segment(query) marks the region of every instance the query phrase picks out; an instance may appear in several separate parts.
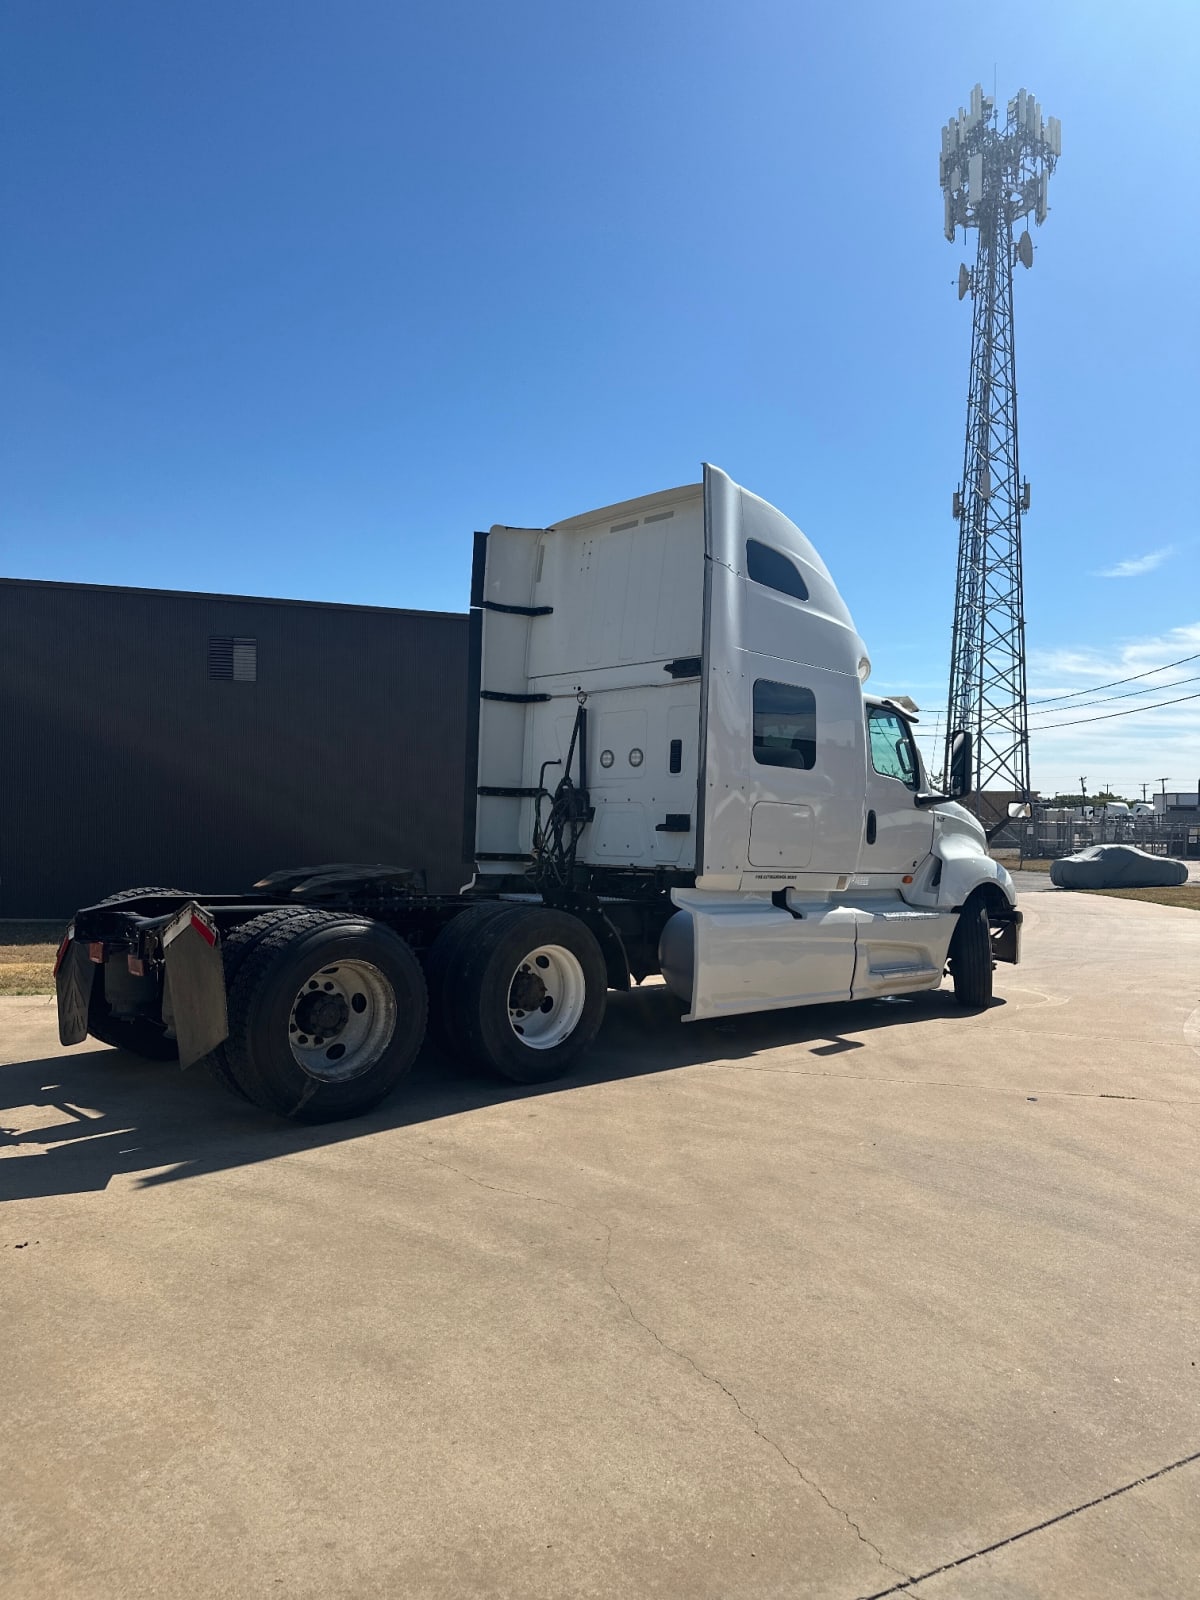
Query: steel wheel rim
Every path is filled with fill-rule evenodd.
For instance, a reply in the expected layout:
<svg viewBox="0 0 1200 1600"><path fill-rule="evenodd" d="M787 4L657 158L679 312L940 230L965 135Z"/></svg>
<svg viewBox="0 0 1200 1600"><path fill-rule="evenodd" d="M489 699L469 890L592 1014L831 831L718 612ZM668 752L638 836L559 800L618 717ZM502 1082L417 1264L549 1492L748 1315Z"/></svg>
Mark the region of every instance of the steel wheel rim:
<svg viewBox="0 0 1200 1600"><path fill-rule="evenodd" d="M374 1065L389 1044L395 1031L397 1007L394 989L382 972L369 962L355 959L333 963L312 974L295 994L289 1017L289 1040L292 1056L305 1073L321 1082L338 1083L357 1077Z"/></svg>
<svg viewBox="0 0 1200 1600"><path fill-rule="evenodd" d="M537 948L525 956L514 971L508 987L508 1017L513 1033L525 1047L535 1050L550 1050L561 1044L574 1032L584 1013L587 995L586 977L579 958L565 946L549 944Z"/></svg>

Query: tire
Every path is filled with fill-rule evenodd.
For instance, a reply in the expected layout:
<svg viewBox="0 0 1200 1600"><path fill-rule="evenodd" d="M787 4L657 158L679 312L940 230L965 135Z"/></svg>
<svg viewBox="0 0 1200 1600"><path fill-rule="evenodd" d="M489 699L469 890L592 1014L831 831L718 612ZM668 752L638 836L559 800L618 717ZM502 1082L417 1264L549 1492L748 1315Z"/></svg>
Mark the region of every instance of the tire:
<svg viewBox="0 0 1200 1600"><path fill-rule="evenodd" d="M989 921L986 906L982 899L969 899L963 908L949 946L949 964L956 1003L964 1009L981 1010L990 1006L993 995L993 962Z"/></svg>
<svg viewBox="0 0 1200 1600"><path fill-rule="evenodd" d="M410 1069L424 1036L427 1006L425 982L415 956L405 942L385 926L362 916L315 911L284 911L265 914L244 925L232 955L234 974L228 989L229 1034L219 1052L218 1074L256 1105L302 1123L325 1122L361 1115L380 1102Z"/></svg>
<svg viewBox="0 0 1200 1600"><path fill-rule="evenodd" d="M166 1034L162 1024L149 1018L117 1018L106 1013L101 1016L89 1017L88 1032L102 1042L148 1060L166 1062L179 1059L176 1040ZM181 895L186 892L172 888L156 886L126 890L113 894L98 902L99 906L117 905L127 901L151 895Z"/></svg>
<svg viewBox="0 0 1200 1600"><path fill-rule="evenodd" d="M462 949L448 974L457 1008L456 1027L468 1058L514 1082L532 1084L558 1079L593 1040L603 1020L607 996L607 971L596 936L579 920L566 912L539 906L511 905L477 925L469 948Z"/></svg>
<svg viewBox="0 0 1200 1600"><path fill-rule="evenodd" d="M158 886L152 886L125 890L112 894L96 904L102 907L149 896L177 896L186 897L188 892L173 888Z"/></svg>
<svg viewBox="0 0 1200 1600"><path fill-rule="evenodd" d="M426 976L429 999L429 1028L435 1042L445 1055L462 1058L467 1048L458 1023L461 1015L459 967L476 939L480 928L495 915L512 908L510 903L499 901L480 901L468 905L445 926L434 942L427 959Z"/></svg>
<svg viewBox="0 0 1200 1600"><path fill-rule="evenodd" d="M221 940L221 950L227 998L243 961L262 938L268 933L286 924L291 925L295 919L295 913L287 909L275 909L251 919L231 929ZM210 1072L225 1089L245 1102L254 1103L237 1078L226 1055L225 1041L205 1058L204 1063Z"/></svg>

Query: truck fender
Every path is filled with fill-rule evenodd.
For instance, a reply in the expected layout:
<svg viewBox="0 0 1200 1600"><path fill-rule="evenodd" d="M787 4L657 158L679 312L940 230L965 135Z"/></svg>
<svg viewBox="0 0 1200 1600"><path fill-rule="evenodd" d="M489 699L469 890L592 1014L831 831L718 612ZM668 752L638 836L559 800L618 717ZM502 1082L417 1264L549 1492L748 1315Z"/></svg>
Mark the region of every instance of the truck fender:
<svg viewBox="0 0 1200 1600"><path fill-rule="evenodd" d="M1022 914L1016 907L1015 887L1005 868L990 858L973 855L951 855L940 857L941 875L937 890L939 905L959 913L971 898L983 900L993 929L993 960L1019 964Z"/></svg>
<svg viewBox="0 0 1200 1600"><path fill-rule="evenodd" d="M959 910L974 891L984 892L990 907L994 905L997 911L1012 910L1016 905L1016 891L1008 872L1000 863L978 853L960 854L949 851L944 854L936 848L934 854L942 865L937 888L937 903L940 908Z"/></svg>
<svg viewBox="0 0 1200 1600"><path fill-rule="evenodd" d="M570 907L571 913L587 926L599 943L605 961L608 988L628 992L631 988L631 975L626 951L617 929L602 910L596 909Z"/></svg>

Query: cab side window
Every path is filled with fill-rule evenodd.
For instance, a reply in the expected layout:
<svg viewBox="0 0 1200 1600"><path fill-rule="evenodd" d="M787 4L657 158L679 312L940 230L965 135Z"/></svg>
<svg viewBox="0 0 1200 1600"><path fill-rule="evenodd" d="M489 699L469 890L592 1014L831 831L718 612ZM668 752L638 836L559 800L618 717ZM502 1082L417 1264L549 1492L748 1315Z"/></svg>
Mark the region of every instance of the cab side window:
<svg viewBox="0 0 1200 1600"><path fill-rule="evenodd" d="M816 764L816 707L814 694L809 689L768 680L756 680L753 690L753 758L759 764L808 770Z"/></svg>
<svg viewBox="0 0 1200 1600"><path fill-rule="evenodd" d="M868 728L872 765L878 774L898 780L914 790L918 787L917 767L909 730L905 720L896 713L882 708L871 708L868 717Z"/></svg>
<svg viewBox="0 0 1200 1600"><path fill-rule="evenodd" d="M753 581L776 591L804 601L809 600L809 591L799 570L785 554L757 540L749 539L746 546L747 575Z"/></svg>

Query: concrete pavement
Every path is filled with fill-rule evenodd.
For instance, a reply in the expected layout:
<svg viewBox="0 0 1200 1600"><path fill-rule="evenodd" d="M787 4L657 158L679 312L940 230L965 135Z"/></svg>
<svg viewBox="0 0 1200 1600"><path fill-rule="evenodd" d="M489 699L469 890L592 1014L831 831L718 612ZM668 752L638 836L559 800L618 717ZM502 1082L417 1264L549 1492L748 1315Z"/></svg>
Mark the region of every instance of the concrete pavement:
<svg viewBox="0 0 1200 1600"><path fill-rule="evenodd" d="M1191 1596L1200 1579L1200 915L1103 897L1036 894L1026 905L1026 965L998 971L999 1003L984 1016L959 1015L948 994L683 1027L661 986L617 998L585 1073L547 1090L518 1091L424 1061L405 1094L362 1123L298 1130L238 1105L207 1080L90 1045L60 1052L47 1001L0 1002L0 1197L0 1318L6 1362L0 1585L6 1598L285 1595L290 1597L679 1596L728 1600L911 1593L934 1600L1029 1596Z"/></svg>

